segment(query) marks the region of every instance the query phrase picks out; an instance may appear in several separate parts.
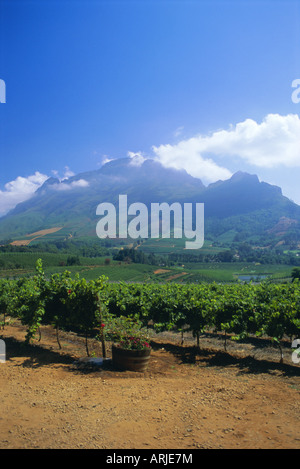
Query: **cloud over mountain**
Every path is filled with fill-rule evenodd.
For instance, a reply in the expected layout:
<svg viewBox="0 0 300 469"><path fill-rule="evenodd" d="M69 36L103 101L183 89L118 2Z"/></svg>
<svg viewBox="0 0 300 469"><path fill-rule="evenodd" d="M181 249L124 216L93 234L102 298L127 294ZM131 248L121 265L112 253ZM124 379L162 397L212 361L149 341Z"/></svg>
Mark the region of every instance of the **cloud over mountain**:
<svg viewBox="0 0 300 469"><path fill-rule="evenodd" d="M200 179L205 183L211 183L220 180L225 180L231 177L232 173L226 166L228 157L234 156L237 161L245 162L256 168L265 168L269 169L281 167L292 168L300 167L300 117L296 114L289 114L285 116L277 114L268 114L260 124L249 118L227 129L218 130L208 135L197 135L188 139L183 139L175 144L163 144L152 147L154 160L158 161L166 168L183 169L189 174ZM5 214L19 203L28 200L43 183L50 177L37 171L28 177L18 176L15 180L8 182L0 192L0 217ZM87 187L90 183L84 179L73 179L74 173L66 165L64 174L62 178L57 177L57 182L51 186L53 190L62 191ZM130 161L130 168L136 169L142 166L146 159L142 152L133 152L129 151L127 155ZM111 160L106 156L103 165ZM58 177L57 170L53 172Z"/></svg>
<svg viewBox="0 0 300 469"><path fill-rule="evenodd" d="M5 184L4 189L0 191L0 216L2 216L19 203L28 200L34 193L48 178L48 176L37 171L34 174L27 177L18 176L16 179Z"/></svg>
<svg viewBox="0 0 300 469"><path fill-rule="evenodd" d="M71 190L75 188L83 188L88 186L89 184L89 182L84 179L78 179L80 180L75 180L69 183L63 181L59 183L55 184L54 184L50 187L55 190L59 190L62 191L67 190Z"/></svg>
<svg viewBox="0 0 300 469"><path fill-rule="evenodd" d="M35 173L27 177L19 176L16 179L5 184L4 190L0 190L0 217L4 215L20 203L30 199L38 189L42 187L45 182L49 180L49 176L36 171ZM86 187L90 184L85 180L83 178L70 181L68 180L75 175L68 167L65 167L63 178L58 178L57 183L51 184L52 190L63 191ZM52 173L58 175L57 171L53 170Z"/></svg>
<svg viewBox="0 0 300 469"><path fill-rule="evenodd" d="M217 163L213 158L215 156L225 160L225 156L234 156L254 166L262 168L273 168L281 166L290 167L300 167L300 120L298 114L291 114L284 116L277 114L268 114L260 124L251 118L232 126L227 130L218 130L207 136L199 135L189 139L183 140L174 145L166 144L152 147L156 158L165 166L180 169L184 169L190 174L196 177L200 177L210 182L230 177L231 173L228 169Z"/></svg>
<svg viewBox="0 0 300 469"><path fill-rule="evenodd" d="M185 171L165 167L153 159L147 159L139 165L132 165L132 157L114 159L97 170L81 173L62 181L51 176L37 189L32 197L24 201L0 219L0 240L13 239L38 230L55 227L65 227L64 237L69 232L74 237L96 237L96 227L99 221L98 204L110 202L119 212L119 198L121 194L127 195L128 205L138 202L144 204L149 212L153 203L180 204L204 204L206 237L213 239L229 232L232 239L241 234L243 240L253 237L264 246L270 243L270 230L283 219L288 221L292 231L292 236L300 232L300 206L295 204L283 195L280 187L260 181L257 175L239 171L226 180L205 186L201 180L190 175ZM14 193L20 193L19 188L24 186L24 181L20 178L5 189L15 189ZM37 173L30 181L38 185L44 177ZM274 243L278 244L278 235L274 233Z"/></svg>

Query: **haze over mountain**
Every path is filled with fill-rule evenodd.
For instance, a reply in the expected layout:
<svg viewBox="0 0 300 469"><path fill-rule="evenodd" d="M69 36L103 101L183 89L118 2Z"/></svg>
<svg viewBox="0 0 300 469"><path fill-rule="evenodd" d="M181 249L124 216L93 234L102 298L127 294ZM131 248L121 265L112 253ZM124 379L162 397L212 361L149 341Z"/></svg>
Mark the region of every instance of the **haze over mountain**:
<svg viewBox="0 0 300 469"><path fill-rule="evenodd" d="M229 179L205 186L200 179L190 176L186 171L167 168L156 161L151 159L140 161L130 158L121 158L109 162L97 170L81 173L64 180L51 177L38 189L30 199L19 204L0 220L0 239L14 239L36 231L54 227L63 227L70 237L91 236L96 238L96 225L99 218L96 214L96 207L102 202L111 202L117 209L119 194L128 194L128 205L134 202L141 202L149 206L155 202L204 203L205 217L205 235L214 238L229 232L238 237L243 232L242 238L248 240L255 239L258 244L264 244L267 239L294 239L299 235L300 217L300 206L283 196L280 188L260 181L257 176L242 172L237 172Z"/></svg>

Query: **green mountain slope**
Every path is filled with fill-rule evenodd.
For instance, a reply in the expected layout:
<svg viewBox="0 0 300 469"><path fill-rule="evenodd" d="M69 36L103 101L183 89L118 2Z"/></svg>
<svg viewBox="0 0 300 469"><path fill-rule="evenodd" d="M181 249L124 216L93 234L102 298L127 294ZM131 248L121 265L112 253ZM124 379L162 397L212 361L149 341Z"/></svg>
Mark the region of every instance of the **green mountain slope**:
<svg viewBox="0 0 300 469"><path fill-rule="evenodd" d="M220 181L205 187L200 179L195 178L183 171L167 168L152 160L147 160L138 166L130 157L111 161L98 170L82 173L63 181L51 177L39 188L31 199L19 204L16 208L0 219L0 239L17 239L27 234L53 227L63 227L55 236L96 237L96 225L99 218L96 214L97 205L102 202L111 202L117 207L119 194L128 194L128 205L134 202L141 202L149 206L154 202L204 203L205 211L205 236L215 240L222 239L230 242L240 240L254 240L259 244L264 245L270 241L277 242L281 240L295 243L299 237L300 207L282 195L281 189L258 180L257 176L239 172L226 181ZM276 229L279 223L280 230Z"/></svg>

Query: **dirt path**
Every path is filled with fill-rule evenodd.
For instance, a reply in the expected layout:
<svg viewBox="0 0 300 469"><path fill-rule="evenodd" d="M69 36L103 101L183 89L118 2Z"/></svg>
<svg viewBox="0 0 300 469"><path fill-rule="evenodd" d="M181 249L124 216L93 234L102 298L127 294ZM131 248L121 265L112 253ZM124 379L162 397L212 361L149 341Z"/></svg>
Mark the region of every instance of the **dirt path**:
<svg viewBox="0 0 300 469"><path fill-rule="evenodd" d="M25 330L19 325L13 325L0 332L0 336L6 341L6 363L0 363L0 395L1 403L0 448L41 448L158 449L237 448L300 448L299 422L300 412L300 365L294 365L255 360L246 355L237 358L235 354L205 348L200 355L196 355L194 347L179 347L177 343L165 342L163 338L157 340L152 352L149 368L146 373L120 372L113 370L109 364L97 370L77 367L75 360L85 356L84 344L73 334L65 334L62 340L63 347L60 351L50 328L44 328L41 343L29 346L24 345Z"/></svg>

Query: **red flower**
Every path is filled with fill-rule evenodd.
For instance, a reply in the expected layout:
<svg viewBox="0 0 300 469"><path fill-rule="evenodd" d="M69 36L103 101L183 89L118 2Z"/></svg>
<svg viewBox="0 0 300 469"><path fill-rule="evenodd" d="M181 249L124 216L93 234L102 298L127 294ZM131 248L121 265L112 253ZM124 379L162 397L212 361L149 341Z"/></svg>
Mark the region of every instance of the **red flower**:
<svg viewBox="0 0 300 469"><path fill-rule="evenodd" d="M101 323L101 328L104 328L105 326L105 324L103 323Z"/></svg>
<svg viewBox="0 0 300 469"><path fill-rule="evenodd" d="M73 292L72 291L70 288L68 291L69 294Z"/></svg>

